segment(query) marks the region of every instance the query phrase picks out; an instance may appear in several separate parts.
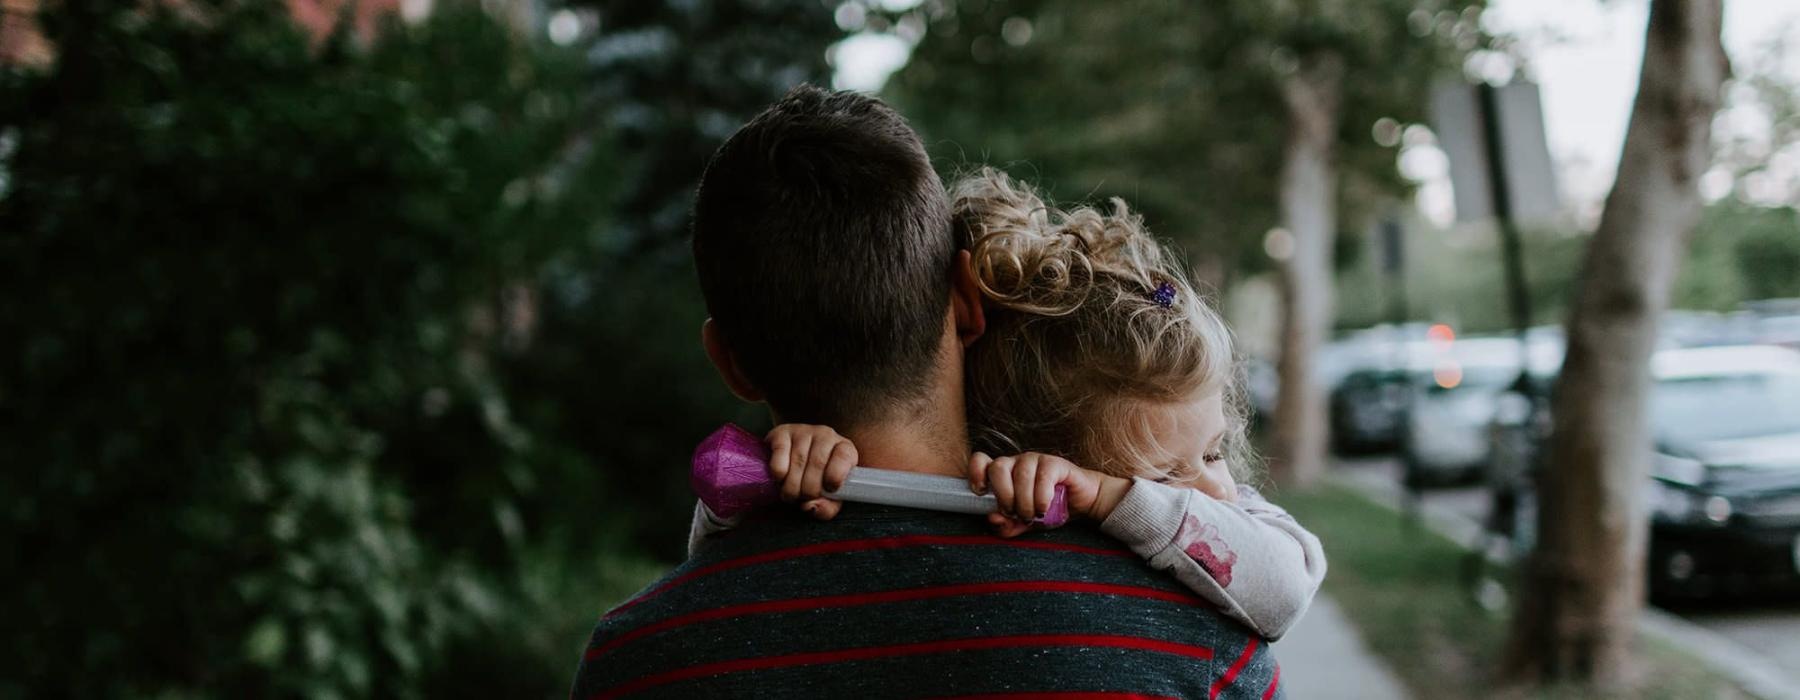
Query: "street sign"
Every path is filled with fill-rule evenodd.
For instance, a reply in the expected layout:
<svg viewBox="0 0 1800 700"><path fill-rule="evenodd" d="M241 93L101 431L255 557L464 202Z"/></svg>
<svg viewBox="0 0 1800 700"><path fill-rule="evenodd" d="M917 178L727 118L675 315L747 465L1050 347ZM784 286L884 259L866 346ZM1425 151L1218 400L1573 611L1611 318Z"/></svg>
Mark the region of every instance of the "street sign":
<svg viewBox="0 0 1800 700"><path fill-rule="evenodd" d="M1498 87L1457 82L1441 83L1433 92L1431 103L1432 124L1440 147L1449 159L1457 221L1466 222L1507 218L1524 227L1554 223L1561 211L1554 171L1548 149L1538 85L1526 81ZM1502 163L1491 163L1488 153L1501 153ZM1504 180L1497 189L1492 177L1501 172ZM1502 192L1505 200L1496 207L1496 191ZM1498 143L1488 144L1489 133ZM1491 113L1492 125L1483 123Z"/></svg>

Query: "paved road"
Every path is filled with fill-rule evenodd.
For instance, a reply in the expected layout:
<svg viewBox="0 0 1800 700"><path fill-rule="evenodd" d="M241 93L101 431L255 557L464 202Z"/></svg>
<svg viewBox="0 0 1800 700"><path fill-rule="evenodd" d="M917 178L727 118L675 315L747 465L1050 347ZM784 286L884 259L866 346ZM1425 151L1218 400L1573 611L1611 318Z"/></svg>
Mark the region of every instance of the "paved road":
<svg viewBox="0 0 1800 700"><path fill-rule="evenodd" d="M1774 603L1718 604L1702 609L1681 609L1668 611L1761 655L1769 663L1787 674L1793 680L1793 687L1800 688L1800 601ZM1426 491L1424 497L1425 507L1433 510L1452 511L1479 521L1488 513L1488 495L1480 486ZM1343 460L1337 466L1360 480L1383 481L1389 484L1399 483L1400 467L1396 460L1387 458Z"/></svg>

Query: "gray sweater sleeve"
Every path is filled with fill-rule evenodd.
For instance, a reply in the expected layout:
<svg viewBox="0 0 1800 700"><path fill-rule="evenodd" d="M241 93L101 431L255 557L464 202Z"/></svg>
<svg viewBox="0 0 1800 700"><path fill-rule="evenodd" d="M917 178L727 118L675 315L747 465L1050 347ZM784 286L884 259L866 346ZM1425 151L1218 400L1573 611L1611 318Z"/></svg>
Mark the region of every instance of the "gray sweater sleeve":
<svg viewBox="0 0 1800 700"><path fill-rule="evenodd" d="M707 538L719 533L725 532L737 526L737 519L725 519L713 514L703 502L697 501L689 534L687 551L690 558L702 546Z"/></svg>
<svg viewBox="0 0 1800 700"><path fill-rule="evenodd" d="M1192 489L1174 487L1138 478L1101 528L1129 546L1155 568L1166 571L1226 613L1271 641L1279 639L1304 614L1326 573L1326 563L1319 540L1282 509L1262 498L1254 489L1240 485L1238 503L1221 502Z"/></svg>

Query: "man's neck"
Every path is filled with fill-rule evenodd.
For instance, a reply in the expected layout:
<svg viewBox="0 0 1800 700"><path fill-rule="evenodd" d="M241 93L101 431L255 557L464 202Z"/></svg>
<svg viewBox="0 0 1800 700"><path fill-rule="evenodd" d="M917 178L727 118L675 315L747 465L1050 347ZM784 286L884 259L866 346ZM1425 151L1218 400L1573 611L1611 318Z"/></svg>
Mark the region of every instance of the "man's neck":
<svg viewBox="0 0 1800 700"><path fill-rule="evenodd" d="M964 477L970 454L965 422L945 415L932 415L934 411L902 411L890 419L855 427L844 434L856 445L860 466L909 472ZM953 408L956 415L961 416L962 405L958 402Z"/></svg>

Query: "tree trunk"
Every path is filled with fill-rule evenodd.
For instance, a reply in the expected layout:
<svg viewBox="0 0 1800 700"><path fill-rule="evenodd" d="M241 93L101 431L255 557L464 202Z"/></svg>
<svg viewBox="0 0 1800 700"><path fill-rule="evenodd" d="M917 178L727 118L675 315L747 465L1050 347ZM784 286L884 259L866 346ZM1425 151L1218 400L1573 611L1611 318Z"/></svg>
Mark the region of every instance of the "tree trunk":
<svg viewBox="0 0 1800 700"><path fill-rule="evenodd" d="M1282 92L1288 125L1280 181L1281 226L1291 237L1291 252L1279 267L1282 317L1278 367L1279 382L1270 468L1277 483L1304 486L1317 480L1326 466L1327 420L1326 395L1315 379L1315 358L1331 327L1333 283L1332 255L1336 229L1336 179L1334 150L1340 116L1343 64L1338 55L1326 54L1303 60L1299 68L1283 79Z"/></svg>
<svg viewBox="0 0 1800 700"><path fill-rule="evenodd" d="M1688 233L1699 220L1702 202L1695 183L1710 162L1710 127L1729 68L1721 43L1722 0L1652 0L1637 100L1631 115L1617 178L1590 246L1568 330L1568 352L1554 396L1554 426L1541 479L1538 546L1527 567L1509 646L1508 667L1513 678L1529 683L1571 680L1606 687L1619 687L1631 677L1636 618L1643 607L1648 517L1644 502L1651 442L1647 421L1648 361Z"/></svg>

